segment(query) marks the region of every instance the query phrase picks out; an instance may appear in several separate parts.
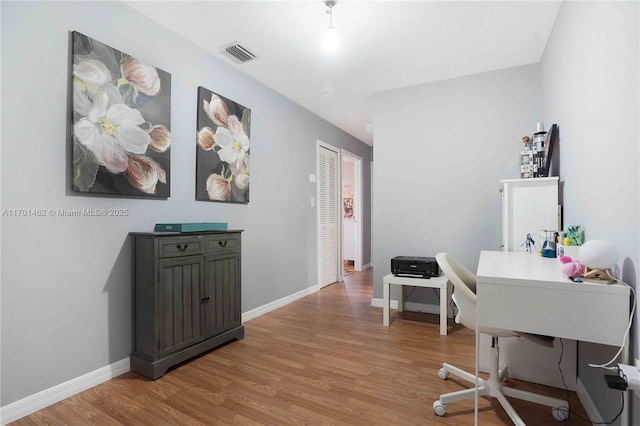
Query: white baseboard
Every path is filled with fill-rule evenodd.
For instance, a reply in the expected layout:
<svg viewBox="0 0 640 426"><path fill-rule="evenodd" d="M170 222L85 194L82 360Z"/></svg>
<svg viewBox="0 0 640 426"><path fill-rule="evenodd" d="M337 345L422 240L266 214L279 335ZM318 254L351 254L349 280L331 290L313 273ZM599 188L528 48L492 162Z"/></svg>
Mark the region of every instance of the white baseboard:
<svg viewBox="0 0 640 426"><path fill-rule="evenodd" d="M580 378L577 379L576 393L585 410L587 416L594 424L599 423L604 423L604 420L597 409L594 402L593 402Z"/></svg>
<svg viewBox="0 0 640 426"><path fill-rule="evenodd" d="M2 426L62 400L130 371L130 361L128 357L126 358L73 379L37 393L2 407L0 407L0 419Z"/></svg>
<svg viewBox="0 0 640 426"><path fill-rule="evenodd" d="M302 290L290 295L274 301L249 311L242 313L242 318L241 320L243 323L286 305L294 301L320 290L321 286L320 285L316 285Z"/></svg>
<svg viewBox="0 0 640 426"><path fill-rule="evenodd" d="M371 301L371 305L372 307L383 308L384 306L384 300L381 298L372 298ZM390 300L390 308L393 309L397 309L398 305L398 304L397 300Z"/></svg>
<svg viewBox="0 0 640 426"><path fill-rule="evenodd" d="M32 395L0 408L0 424L5 425L62 400L130 371L130 361L128 357L112 364ZM277 300L242 314L243 323L281 307L321 289L320 285L316 285Z"/></svg>
<svg viewBox="0 0 640 426"><path fill-rule="evenodd" d="M411 302L405 302L404 307L404 311L427 313L436 315L440 315L440 306L433 304L427 304ZM371 306L374 307L383 308L384 304L382 298L371 298ZM390 302L390 309L398 309L398 301L392 299ZM449 318L453 318L453 313L449 307Z"/></svg>
<svg viewBox="0 0 640 426"><path fill-rule="evenodd" d="M362 267L362 271L364 271L372 267L372 266L369 262L368 264L364 264Z"/></svg>

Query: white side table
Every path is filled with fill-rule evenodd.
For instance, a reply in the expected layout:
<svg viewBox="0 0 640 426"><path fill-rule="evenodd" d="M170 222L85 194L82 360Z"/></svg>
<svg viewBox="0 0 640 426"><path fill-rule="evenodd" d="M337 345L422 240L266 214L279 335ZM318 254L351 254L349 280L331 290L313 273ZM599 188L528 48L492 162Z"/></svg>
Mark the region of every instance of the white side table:
<svg viewBox="0 0 640 426"><path fill-rule="evenodd" d="M383 279L383 326L389 326L390 312L390 285L408 286L432 288L436 288L440 289L440 335L447 335L447 319L448 309L451 299L451 292L448 291L448 281L446 276L433 277L428 279L396 276L392 274L388 274ZM398 311L403 312L404 302L402 295L398 301Z"/></svg>

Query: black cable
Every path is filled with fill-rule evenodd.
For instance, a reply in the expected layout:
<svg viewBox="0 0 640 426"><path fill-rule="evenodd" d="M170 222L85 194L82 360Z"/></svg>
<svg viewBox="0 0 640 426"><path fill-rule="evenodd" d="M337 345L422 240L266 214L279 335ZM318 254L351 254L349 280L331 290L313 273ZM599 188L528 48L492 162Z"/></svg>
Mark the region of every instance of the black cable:
<svg viewBox="0 0 640 426"><path fill-rule="evenodd" d="M611 421L607 422L593 422L592 420L583 417L572 411L569 396L570 396L570 392L565 382L563 373L561 368L561 364L564 352L564 348L563 339L559 339L561 346L561 352L559 360L557 366L561 377L562 383L566 391L566 398L568 406L569 411L569 415L573 414L576 417L584 421L594 424L610 425L618 419L621 415L624 409L624 396L621 391L621 396L622 398L620 411L618 413Z"/></svg>
<svg viewBox="0 0 640 426"><path fill-rule="evenodd" d="M457 309L457 307L456 305L452 298L449 303L449 306L454 314ZM435 288L431 288L434 293L438 299L438 302L440 299L440 292Z"/></svg>
<svg viewBox="0 0 640 426"><path fill-rule="evenodd" d="M454 313L457 308L452 298L449 303L449 306ZM434 293L438 299L438 302L440 299L440 292L435 288L431 288Z"/></svg>
<svg viewBox="0 0 640 426"><path fill-rule="evenodd" d="M435 288L431 288L434 293L438 299L439 302L440 298L439 291L438 292Z"/></svg>
<svg viewBox="0 0 640 426"><path fill-rule="evenodd" d="M411 291L405 297L405 299L406 301L415 290L418 287L412 287ZM436 295L436 297L438 298L438 302L440 299L439 293L435 288L431 288Z"/></svg>
<svg viewBox="0 0 640 426"><path fill-rule="evenodd" d="M567 392L569 391L564 378L563 372L561 367L561 363L563 358L565 348L564 347L563 340L564 339L560 338L561 352L557 366L561 377L562 383Z"/></svg>
<svg viewBox="0 0 640 426"><path fill-rule="evenodd" d="M624 396L621 391L621 407L619 412L618 413L611 421L607 422L594 422L591 420L583 417L579 415L574 412L572 414L576 417L584 421L585 421L589 422L595 425L610 425L617 421L618 419L621 415L624 409ZM569 393L568 389L566 393Z"/></svg>
<svg viewBox="0 0 640 426"><path fill-rule="evenodd" d="M415 290L417 287L414 286L409 293L410 294L408 294L403 298L406 300L408 299Z"/></svg>

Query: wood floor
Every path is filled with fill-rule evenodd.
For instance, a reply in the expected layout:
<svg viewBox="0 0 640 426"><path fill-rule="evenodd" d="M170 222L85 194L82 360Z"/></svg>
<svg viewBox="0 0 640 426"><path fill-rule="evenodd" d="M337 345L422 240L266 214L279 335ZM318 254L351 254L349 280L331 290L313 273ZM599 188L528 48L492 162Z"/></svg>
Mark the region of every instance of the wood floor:
<svg viewBox="0 0 640 426"><path fill-rule="evenodd" d="M350 274L343 283L334 284L284 307L245 323L245 339L229 344L173 369L160 379L152 381L130 372L16 421L15 425L296 425L473 425L473 400L450 404L446 417L435 417L431 406L439 394L464 389L468 384L451 379L444 381L436 377L443 360L469 371L474 369L474 337L471 331L450 321L449 336L439 336L439 319L436 315L393 312L391 327L382 327L382 308L371 308L372 288L372 270ZM528 425L556 425L548 408L534 404L513 400L513 405ZM510 420L497 403L487 398L480 398L479 425L510 425ZM508 379L509 385L565 398L565 391ZM581 416L586 416L575 393L569 392L571 408ZM586 425L591 424L572 415L563 425Z"/></svg>

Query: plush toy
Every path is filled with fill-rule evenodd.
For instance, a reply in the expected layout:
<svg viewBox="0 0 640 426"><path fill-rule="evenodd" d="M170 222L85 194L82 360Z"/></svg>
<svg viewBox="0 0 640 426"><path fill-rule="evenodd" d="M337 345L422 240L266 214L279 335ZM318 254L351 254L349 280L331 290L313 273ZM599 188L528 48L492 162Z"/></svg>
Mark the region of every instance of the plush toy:
<svg viewBox="0 0 640 426"><path fill-rule="evenodd" d="M570 256L561 256L560 260L562 264L561 271L563 275L572 279L577 278L582 276L584 272L584 266L581 262L576 260L572 260Z"/></svg>

